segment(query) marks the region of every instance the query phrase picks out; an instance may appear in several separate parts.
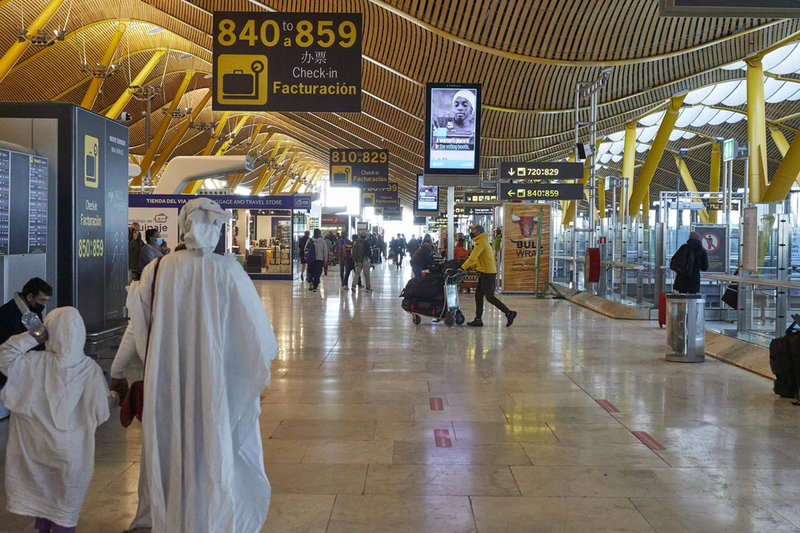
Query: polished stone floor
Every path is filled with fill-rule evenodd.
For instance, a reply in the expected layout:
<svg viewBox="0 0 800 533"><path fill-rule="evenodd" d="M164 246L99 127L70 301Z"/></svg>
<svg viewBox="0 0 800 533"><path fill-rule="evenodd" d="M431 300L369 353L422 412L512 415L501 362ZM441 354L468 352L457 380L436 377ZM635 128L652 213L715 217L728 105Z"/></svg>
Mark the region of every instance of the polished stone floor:
<svg viewBox="0 0 800 533"><path fill-rule="evenodd" d="M688 365L664 362L664 333L649 323L614 321L563 301L502 296L521 315L509 330L494 307L487 312L484 329L450 328L425 320L417 327L400 308L399 292L407 275L384 264L373 273L374 294L339 292L338 272L333 268L318 293L309 293L300 282L257 282L282 350L272 367L273 379L263 395L262 431L266 469L274 490L265 533L487 533L652 531L747 532L800 532L800 408L773 395L769 380L717 361ZM120 532L129 522L135 509L141 433L134 426L126 432L114 420L98 430L97 469L78 529L87 533ZM0 531L31 531L30 520L0 511ZM471 295L461 297L468 319L475 310ZM7 423L0 423L0 436L5 434Z"/></svg>

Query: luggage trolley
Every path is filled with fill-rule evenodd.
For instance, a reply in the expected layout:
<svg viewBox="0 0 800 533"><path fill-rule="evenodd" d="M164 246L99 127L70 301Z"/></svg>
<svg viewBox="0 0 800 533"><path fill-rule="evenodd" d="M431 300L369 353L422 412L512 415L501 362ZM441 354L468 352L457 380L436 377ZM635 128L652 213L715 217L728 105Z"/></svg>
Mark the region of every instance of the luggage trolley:
<svg viewBox="0 0 800 533"><path fill-rule="evenodd" d="M443 304L441 315L433 314L424 316L429 316L437 320L444 320L446 326L451 327L455 324L459 325L463 325L465 321L465 317L460 309L459 296L459 285L462 281L463 273L457 270L447 269L443 274L444 306ZM409 312L412 316L412 320L415 325L420 325L422 314L414 311L413 307Z"/></svg>

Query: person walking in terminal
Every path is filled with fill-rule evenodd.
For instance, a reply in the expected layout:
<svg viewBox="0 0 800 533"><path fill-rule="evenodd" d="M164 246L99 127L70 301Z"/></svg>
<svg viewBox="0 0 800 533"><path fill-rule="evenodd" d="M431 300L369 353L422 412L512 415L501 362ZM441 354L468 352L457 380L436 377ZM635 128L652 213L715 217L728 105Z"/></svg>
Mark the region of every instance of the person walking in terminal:
<svg viewBox="0 0 800 533"><path fill-rule="evenodd" d="M676 271L675 280L673 286L674 290L680 293L687 294L696 294L700 292L701 271L707 271L709 266L707 253L702 244L702 236L696 232L691 232L686 243L681 246L675 255L675 259L681 259L685 264L685 272L682 267ZM673 265L674 259L671 263L671 268Z"/></svg>
<svg viewBox="0 0 800 533"><path fill-rule="evenodd" d="M86 331L82 318L76 308L64 307L50 312L44 322L44 330L21 333L10 338L0 348L0 370L8 375L9 380L3 392L4 403L11 412L5 462L6 507L10 513L36 518L35 527L40 533L74 533L94 471L95 453L95 429L109 418L109 391L100 366L83 353ZM44 345L45 351L29 351Z"/></svg>
<svg viewBox="0 0 800 533"><path fill-rule="evenodd" d="M278 344L262 302L252 282L238 263L213 252L219 241L221 227L232 216L207 197L189 201L179 215L179 229L185 236L186 250L171 254L145 268L140 281L130 286L127 303L131 319L111 369L113 390L126 385L123 376L136 356L145 363L142 426L143 441L137 514L129 529L152 527L152 533L260 532L269 511L271 488L265 472L259 420L261 393L270 381L270 363L278 355Z"/></svg>
<svg viewBox="0 0 800 533"><path fill-rule="evenodd" d="M314 230L314 235L310 242L306 246L314 246L314 260L309 262L308 274L309 284L309 290L314 292L318 291L318 289L323 271L327 267L329 248L326 239L322 238L321 230L318 228ZM307 260L310 259L307 253Z"/></svg>
<svg viewBox="0 0 800 533"><path fill-rule="evenodd" d="M352 287L352 291L356 291L357 282L363 272L366 292L372 292L370 275L371 263L372 249L370 244L368 235L362 233L354 243L352 252L355 269L354 277Z"/></svg>
<svg viewBox="0 0 800 533"><path fill-rule="evenodd" d="M426 234L421 245L415 252L410 261L413 273L415 278L422 278L422 271L428 269L433 264L434 248L430 234Z"/></svg>
<svg viewBox="0 0 800 533"><path fill-rule="evenodd" d="M163 243L163 239L159 230L154 228L146 230L146 240L147 244L140 250L139 259L139 272L143 271L148 264L154 260L165 255L161 248Z"/></svg>
<svg viewBox="0 0 800 533"><path fill-rule="evenodd" d="M53 293L52 287L40 278L36 277L31 279L24 285L21 293L15 293L13 298L0 308L0 344L4 342L14 335L20 334L28 331L22 322L22 315L28 312L34 312L42 321L44 309ZM6 375L0 370L0 390L6 382ZM44 350L44 345L38 345L32 349L39 351Z"/></svg>
<svg viewBox="0 0 800 533"><path fill-rule="evenodd" d="M140 274L139 265L140 251L145 245L145 244L141 236L141 229L139 223L135 222L129 227L129 242L128 246L129 258L129 283L138 279Z"/></svg>
<svg viewBox="0 0 800 533"><path fill-rule="evenodd" d="M468 270L473 268L478 271L478 283L475 294L476 306L476 318L467 324L472 327L483 327L482 317L485 299L505 314L508 328L512 325L517 315L516 311L509 310L502 301L495 296L497 271L494 259L494 251L489 242L489 237L482 226L473 224L470 228L470 236L476 244L468 259L463 263L462 268Z"/></svg>
<svg viewBox="0 0 800 533"><path fill-rule="evenodd" d="M301 281L305 279L305 276L307 268L307 262L305 256L305 248L308 241L310 237L310 232L306 231L303 236L298 239L299 256L301 265Z"/></svg>
<svg viewBox="0 0 800 533"><path fill-rule="evenodd" d="M409 258L413 258L414 255L419 248L419 242L413 234L411 238L408 242L406 246L406 251L409 257Z"/></svg>

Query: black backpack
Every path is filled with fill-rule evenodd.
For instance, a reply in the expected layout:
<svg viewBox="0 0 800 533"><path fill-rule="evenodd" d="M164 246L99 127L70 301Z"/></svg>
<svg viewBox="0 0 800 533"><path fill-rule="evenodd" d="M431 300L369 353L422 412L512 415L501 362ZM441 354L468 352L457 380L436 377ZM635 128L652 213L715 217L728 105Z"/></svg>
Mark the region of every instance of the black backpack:
<svg viewBox="0 0 800 533"><path fill-rule="evenodd" d="M683 244L672 257L670 261L670 269L679 274L685 277L691 277L694 271L695 257L695 251L687 244Z"/></svg>
<svg viewBox="0 0 800 533"><path fill-rule="evenodd" d="M776 377L773 389L776 394L782 397L797 399L800 395L800 332L788 332L785 336L772 340L769 347L770 357L770 369Z"/></svg>

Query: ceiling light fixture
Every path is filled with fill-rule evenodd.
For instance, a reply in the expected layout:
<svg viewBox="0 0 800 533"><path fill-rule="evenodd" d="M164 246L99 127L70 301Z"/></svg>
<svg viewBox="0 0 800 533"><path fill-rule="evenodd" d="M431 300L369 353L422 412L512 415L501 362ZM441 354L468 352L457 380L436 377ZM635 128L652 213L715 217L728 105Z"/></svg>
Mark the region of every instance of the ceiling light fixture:
<svg viewBox="0 0 800 533"><path fill-rule="evenodd" d="M32 45L39 48L45 48L54 44L58 41L64 41L66 33L65 31L59 29L55 29L50 32L41 28L36 34L28 34L27 30L23 29L19 29L17 38L19 43L29 42Z"/></svg>
<svg viewBox="0 0 800 533"><path fill-rule="evenodd" d="M157 26L154 26L146 31L147 36L148 35L154 35L159 34L165 31L165 29L161 27Z"/></svg>
<svg viewBox="0 0 800 533"><path fill-rule="evenodd" d="M121 69L121 65L113 63L107 66L97 63L93 66L85 63L78 66L81 72L94 78L101 79L107 79Z"/></svg>

